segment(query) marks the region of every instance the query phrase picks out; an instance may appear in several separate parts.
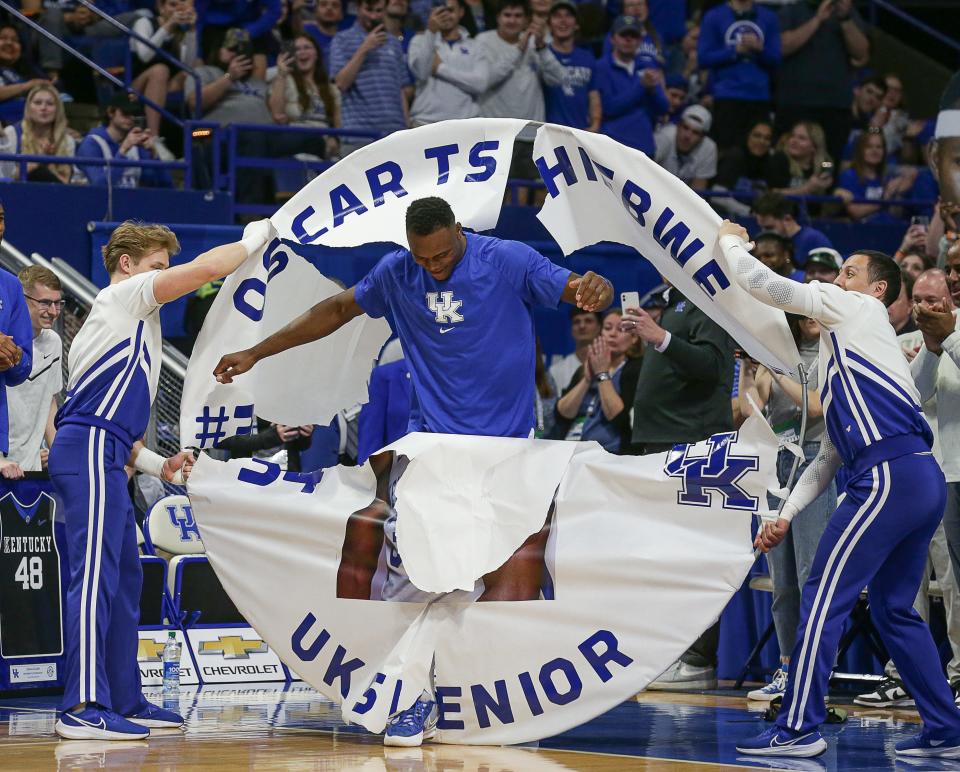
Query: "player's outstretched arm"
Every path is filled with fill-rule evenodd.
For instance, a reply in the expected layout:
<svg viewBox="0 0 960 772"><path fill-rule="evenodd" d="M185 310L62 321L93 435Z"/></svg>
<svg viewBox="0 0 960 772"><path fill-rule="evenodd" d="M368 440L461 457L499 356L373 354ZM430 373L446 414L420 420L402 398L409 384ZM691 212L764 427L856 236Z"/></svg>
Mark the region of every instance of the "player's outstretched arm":
<svg viewBox="0 0 960 772"><path fill-rule="evenodd" d="M350 288L315 305L305 313L252 348L224 356L214 370L214 375L220 383L231 383L234 377L249 370L260 360L284 351L322 338L334 332L354 318L364 313L354 297L354 288Z"/></svg>
<svg viewBox="0 0 960 772"><path fill-rule="evenodd" d="M820 304L815 297L810 285L801 284L776 274L751 254L748 250L750 246L748 232L741 226L725 219L718 231L720 247L734 268L734 278L743 289L765 304L807 317L818 318L814 312Z"/></svg>
<svg viewBox="0 0 960 772"><path fill-rule="evenodd" d="M159 273L154 280L153 287L154 295L158 303L167 303L194 292L206 283L220 279L232 273L252 254L267 244L276 234L269 220L265 219L246 225L243 237L240 241L216 247L200 255L190 262L169 268Z"/></svg>
<svg viewBox="0 0 960 772"><path fill-rule="evenodd" d="M610 305L613 299L613 285L609 280L591 271L581 276L574 272L570 273L561 298L565 302L573 304L586 311L594 312L606 310Z"/></svg>

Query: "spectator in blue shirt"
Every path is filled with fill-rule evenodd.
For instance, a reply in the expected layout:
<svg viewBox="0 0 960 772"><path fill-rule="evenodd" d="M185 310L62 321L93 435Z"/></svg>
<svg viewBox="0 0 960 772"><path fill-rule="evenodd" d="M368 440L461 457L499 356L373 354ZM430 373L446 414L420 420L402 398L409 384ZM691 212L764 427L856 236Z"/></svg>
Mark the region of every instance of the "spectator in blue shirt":
<svg viewBox="0 0 960 772"><path fill-rule="evenodd" d="M755 5L754 0L730 0L707 11L703 18L698 46L699 65L709 71L714 100L714 138L721 150L740 145L756 120L771 117L771 76L781 61L781 49L779 23L776 14L764 7Z"/></svg>
<svg viewBox="0 0 960 772"><path fill-rule="evenodd" d="M840 174L835 193L846 202L846 211L852 220L860 222L888 222L896 219L900 211L884 207L879 203L856 203L855 200L877 201L901 199L906 197L916 176L916 172L891 175L887 171L886 145L882 132L876 128L860 134L855 144L851 166Z"/></svg>
<svg viewBox="0 0 960 772"><path fill-rule="evenodd" d="M315 13L315 21L303 24L303 31L311 36L316 42L320 50L323 62L329 63L330 46L337 33L345 28L344 23L343 7L341 0L316 0Z"/></svg>
<svg viewBox="0 0 960 772"><path fill-rule="evenodd" d="M274 40L271 33L275 25L279 23L282 13L282 0L196 0L196 8L201 28L201 51L208 51L220 47L227 31L232 28L242 28L249 34L251 48L249 52L243 50L242 55L252 55L253 63L252 77L258 80L266 80L267 55L276 53Z"/></svg>
<svg viewBox="0 0 960 772"><path fill-rule="evenodd" d="M663 86L663 72L653 68L642 69L637 57L643 29L634 17L620 16L613 24L613 51L599 61L595 73L595 82L600 95L603 112L601 131L615 140L653 156L654 152L653 126L659 116L667 112L669 105Z"/></svg>
<svg viewBox="0 0 960 772"><path fill-rule="evenodd" d="M7 411L6 388L21 384L29 377L32 367L32 350L33 330L22 287L16 276L0 268L0 461L9 450L8 439L9 419ZM5 232L5 209L0 201L0 242Z"/></svg>
<svg viewBox="0 0 960 772"><path fill-rule="evenodd" d="M47 82L32 71L28 63L22 56L23 46L17 29L11 25L0 25L0 121L4 124L15 123L23 118L26 94L34 87Z"/></svg>
<svg viewBox="0 0 960 772"><path fill-rule="evenodd" d="M410 0L388 0L386 5L383 22L388 34L396 38L400 43L404 54L408 53L409 43L417 31L414 27L414 22L418 20L410 15Z"/></svg>
<svg viewBox="0 0 960 772"><path fill-rule="evenodd" d="M679 43L685 36L687 32L687 0L649 0L651 22L658 32L665 46L673 46Z"/></svg>
<svg viewBox="0 0 960 772"><path fill-rule="evenodd" d="M408 107L402 93L409 79L406 61L400 42L386 31L383 21L386 5L385 0L360 0L355 24L335 37L330 50L330 71L342 95L342 128L387 133L407 128L409 122ZM373 141L370 137L345 137L341 146L343 155Z"/></svg>
<svg viewBox="0 0 960 772"><path fill-rule="evenodd" d="M796 201L775 192L768 192L758 197L754 203L753 213L761 229L774 231L790 239L792 243L792 253L795 264L801 268L805 266L807 257L812 250L819 248L834 248L828 237L820 231L808 225L801 225L798 221L798 206Z"/></svg>
<svg viewBox="0 0 960 772"><path fill-rule="evenodd" d="M137 119L143 120L143 107L138 103L132 102L125 93L121 92L114 96L107 108L105 124L90 130L77 147L76 158L142 160L158 160L153 144L154 137L150 130L137 126ZM78 166L91 185L102 186L110 185L121 188L152 187L169 187L173 184L168 171L161 168L126 165L120 166L98 166L85 164Z"/></svg>
<svg viewBox="0 0 960 772"><path fill-rule="evenodd" d="M664 69L665 61L660 35L650 20L648 0L626 0L622 5L622 11L618 15L631 16L635 18L641 27L641 38L637 56L641 60L643 68L652 67ZM612 31L604 38L602 56L608 55L612 49Z"/></svg>
<svg viewBox="0 0 960 772"><path fill-rule="evenodd" d="M552 40L550 47L555 57L565 67L566 75L563 83L558 85L544 84L547 122L564 125L596 132L600 130L602 112L600 96L595 83L594 74L597 60L588 50L574 45L578 30L576 6L571 0L557 0L551 7L548 19L548 25Z"/></svg>

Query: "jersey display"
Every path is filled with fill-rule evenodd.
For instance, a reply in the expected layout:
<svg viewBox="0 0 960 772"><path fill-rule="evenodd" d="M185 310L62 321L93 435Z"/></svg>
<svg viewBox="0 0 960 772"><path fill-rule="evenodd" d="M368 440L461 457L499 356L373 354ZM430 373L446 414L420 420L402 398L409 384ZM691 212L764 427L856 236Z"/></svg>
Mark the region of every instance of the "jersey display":
<svg viewBox="0 0 960 772"><path fill-rule="evenodd" d="M26 504L18 500L13 493L8 493L0 499L0 655L4 658L27 657L61 654L63 649L60 580L60 558L54 534L55 501L48 493L41 493L33 502Z"/></svg>

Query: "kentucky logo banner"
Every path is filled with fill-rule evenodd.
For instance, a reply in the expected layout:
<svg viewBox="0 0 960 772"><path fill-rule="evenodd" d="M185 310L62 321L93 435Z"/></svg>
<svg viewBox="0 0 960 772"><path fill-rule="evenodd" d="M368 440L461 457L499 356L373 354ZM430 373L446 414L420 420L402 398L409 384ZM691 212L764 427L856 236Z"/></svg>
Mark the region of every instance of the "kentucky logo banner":
<svg viewBox="0 0 960 772"><path fill-rule="evenodd" d="M761 418L752 417L740 429L656 456L624 457L610 455L594 443L559 443L540 440L414 435L405 442L413 458L397 487L397 514L374 506L375 480L369 466L328 469L321 478L287 472L262 460L219 462L201 455L187 486L207 553L226 590L253 627L295 672L341 706L346 719L381 732L389 715L412 704L433 681L440 708L439 743L503 744L533 741L575 727L631 697L664 671L719 615L752 566L751 516L766 507L766 490L775 483L776 438ZM512 578L493 570L506 546L514 550L543 533L545 547ZM472 465L482 470L468 512L455 512L457 475ZM451 551L412 548L406 536L449 541ZM522 524L507 502L533 502L540 510ZM442 480L436 506L424 512L421 488ZM525 463L529 471L545 464L560 464L559 473L538 478L516 473ZM467 584L458 557L471 549L476 553ZM432 595L416 584L421 578L455 592ZM514 590L532 578L537 589L533 596ZM456 530L445 528L445 518L455 518ZM510 458L510 463L491 463L494 456Z"/></svg>
<svg viewBox="0 0 960 772"><path fill-rule="evenodd" d="M566 254L601 241L613 241L634 247L673 285L730 334L751 356L778 371L794 373L800 357L782 312L756 300L732 279L736 266L728 264L718 245L716 233L722 219L691 189L644 154L624 146L603 135L545 123L538 131L534 147L534 159L547 189L547 200L538 217Z"/></svg>

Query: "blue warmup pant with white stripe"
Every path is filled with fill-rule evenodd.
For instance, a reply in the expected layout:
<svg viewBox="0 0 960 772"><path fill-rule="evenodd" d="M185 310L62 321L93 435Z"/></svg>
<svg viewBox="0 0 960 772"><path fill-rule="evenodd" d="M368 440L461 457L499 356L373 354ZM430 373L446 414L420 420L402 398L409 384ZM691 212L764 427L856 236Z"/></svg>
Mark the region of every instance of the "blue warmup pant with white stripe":
<svg viewBox="0 0 960 772"><path fill-rule="evenodd" d="M810 575L802 590L800 624L790 666L790 678L777 724L802 733L814 730L826 719L825 696L842 629L863 588L867 586L872 619L918 709L927 731L934 737L960 733L960 713L940 665L940 658L928 627L912 606L925 569L929 542L942 517L946 492L943 473L931 454L912 454L882 462L849 479L846 495L829 522L819 544Z"/></svg>
<svg viewBox="0 0 960 772"><path fill-rule="evenodd" d="M137 661L139 609L143 573L138 556L136 524L124 469L131 448L114 434L97 427L69 424L60 427L48 459L51 478L65 508L70 572L65 621L66 656L65 687L62 709L67 710L79 703L97 703L122 715L136 712L144 704Z"/></svg>

